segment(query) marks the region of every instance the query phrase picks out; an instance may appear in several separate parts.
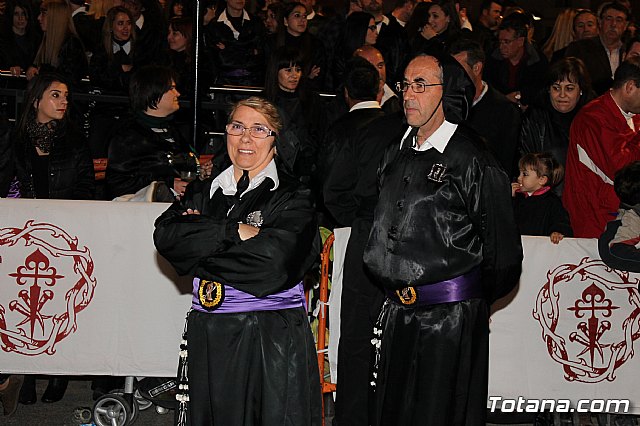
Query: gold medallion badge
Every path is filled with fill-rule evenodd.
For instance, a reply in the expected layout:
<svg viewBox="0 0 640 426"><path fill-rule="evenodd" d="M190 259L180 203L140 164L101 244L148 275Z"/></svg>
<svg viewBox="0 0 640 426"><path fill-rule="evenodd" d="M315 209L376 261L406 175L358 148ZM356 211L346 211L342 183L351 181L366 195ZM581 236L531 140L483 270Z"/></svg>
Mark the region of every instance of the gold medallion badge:
<svg viewBox="0 0 640 426"><path fill-rule="evenodd" d="M201 280L198 292L199 300L201 306L207 309L212 310L218 308L224 299L224 286L220 283L215 281Z"/></svg>
<svg viewBox="0 0 640 426"><path fill-rule="evenodd" d="M417 295L416 291L414 287L410 286L411 287L406 287L400 290L395 290L400 302L405 305L411 305L415 303L417 299Z"/></svg>

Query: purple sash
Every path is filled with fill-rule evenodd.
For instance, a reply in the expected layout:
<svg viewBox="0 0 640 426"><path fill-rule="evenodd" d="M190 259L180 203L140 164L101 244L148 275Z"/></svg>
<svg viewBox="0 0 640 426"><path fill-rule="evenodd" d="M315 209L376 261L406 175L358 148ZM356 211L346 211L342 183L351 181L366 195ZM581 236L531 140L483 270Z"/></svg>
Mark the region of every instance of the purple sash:
<svg viewBox="0 0 640 426"><path fill-rule="evenodd" d="M470 299L484 297L481 282L481 272L479 267L475 267L470 271L460 276L432 284L417 286L406 287L395 291L387 289L387 295L389 299L398 304L410 307L433 305L443 303L457 302Z"/></svg>
<svg viewBox="0 0 640 426"><path fill-rule="evenodd" d="M230 286L224 284L224 297L219 306L213 310L209 310L202 307L199 300L198 293L200 286L200 278L195 277L193 281L193 291L192 308L198 311L208 313L236 313L256 311L262 311L286 309L305 307L306 303L304 292L303 283L300 282L291 288L274 294L259 298Z"/></svg>

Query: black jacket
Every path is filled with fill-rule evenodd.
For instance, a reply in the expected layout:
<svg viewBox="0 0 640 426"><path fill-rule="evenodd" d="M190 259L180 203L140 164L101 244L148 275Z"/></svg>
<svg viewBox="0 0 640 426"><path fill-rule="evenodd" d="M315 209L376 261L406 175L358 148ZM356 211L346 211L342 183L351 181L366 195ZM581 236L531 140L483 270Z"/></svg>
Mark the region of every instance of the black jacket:
<svg viewBox="0 0 640 426"><path fill-rule="evenodd" d="M68 78L73 85L73 89L77 89L81 84L81 80L87 77L88 73L88 63L83 44L80 39L74 36L67 36L60 49L58 56L58 61L57 65L49 64L40 64L39 72L52 71L58 72Z"/></svg>
<svg viewBox="0 0 640 426"><path fill-rule="evenodd" d="M560 198L553 191L549 191L543 194L531 196L526 196L521 193L517 193L513 200L515 218L522 235L547 236L554 232L558 232L562 234L566 237L573 237L573 232L570 224L569 215L563 206Z"/></svg>
<svg viewBox="0 0 640 426"><path fill-rule="evenodd" d="M612 85L613 81L613 75L606 50L598 36L576 41L567 46L565 57L576 57L582 60L586 68L591 79L593 89L596 93L599 96L606 92ZM619 53L619 61L622 62L625 52L623 43Z"/></svg>
<svg viewBox="0 0 640 426"><path fill-rule="evenodd" d="M72 125L68 124L58 137L53 140L49 157L48 175L49 179L49 199L93 199L95 190L95 178L92 161L87 142L83 134ZM35 149L29 140L18 137L16 131L6 133L1 142L5 148L5 155L12 160L11 164L7 164L0 172L2 185L0 189L0 196L7 196L8 184L15 176L20 184L20 193L22 198L36 198L36 192L34 187L32 158L35 153ZM7 148L10 144L12 148Z"/></svg>
<svg viewBox="0 0 640 426"><path fill-rule="evenodd" d="M139 118L129 117L110 139L106 177L107 191L111 197L134 193L155 181L164 181L169 188L173 188L174 178L181 176L178 171L195 169L195 157L191 155L192 150L179 134L167 123L169 135L175 142L170 142L153 131L151 127Z"/></svg>
<svg viewBox="0 0 640 426"><path fill-rule="evenodd" d="M297 181L279 170L279 187L272 192L273 182L268 178L257 188L244 194L228 214L227 198L219 188L210 200L211 179L205 183L196 181L190 185L182 201L175 203L155 221L154 242L159 253L169 261L180 275L194 275L203 279L218 281L258 297L269 295L292 287L299 282L315 260L320 250L320 240L310 191ZM260 212L263 219L258 236L242 241L238 234L238 223L248 223L248 215L253 212ZM199 209L201 215L182 215L186 208Z"/></svg>

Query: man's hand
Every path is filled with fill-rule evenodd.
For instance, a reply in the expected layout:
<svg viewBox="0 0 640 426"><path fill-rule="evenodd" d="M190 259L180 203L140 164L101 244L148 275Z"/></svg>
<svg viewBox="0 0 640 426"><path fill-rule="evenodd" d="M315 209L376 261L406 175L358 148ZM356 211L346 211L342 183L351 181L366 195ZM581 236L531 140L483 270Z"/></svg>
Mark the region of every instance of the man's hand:
<svg viewBox="0 0 640 426"><path fill-rule="evenodd" d="M550 236L551 242L554 244L558 244L564 237L564 235L558 232L552 232Z"/></svg>

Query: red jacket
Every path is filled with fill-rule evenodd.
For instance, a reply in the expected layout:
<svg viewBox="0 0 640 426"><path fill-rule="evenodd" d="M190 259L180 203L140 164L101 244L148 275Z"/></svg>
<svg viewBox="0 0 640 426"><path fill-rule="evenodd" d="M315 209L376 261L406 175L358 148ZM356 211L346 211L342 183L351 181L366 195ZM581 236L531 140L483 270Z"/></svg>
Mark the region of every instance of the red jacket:
<svg viewBox="0 0 640 426"><path fill-rule="evenodd" d="M576 116L571 126L566 168L565 185L563 193L563 202L569 214L575 237L584 238L597 238L603 233L607 222L615 218L620 202L613 188L613 180L616 172L629 163L640 159L640 134L630 129L609 91L586 105ZM635 128L640 130L640 114L633 117Z"/></svg>

